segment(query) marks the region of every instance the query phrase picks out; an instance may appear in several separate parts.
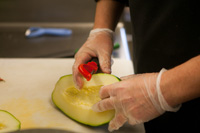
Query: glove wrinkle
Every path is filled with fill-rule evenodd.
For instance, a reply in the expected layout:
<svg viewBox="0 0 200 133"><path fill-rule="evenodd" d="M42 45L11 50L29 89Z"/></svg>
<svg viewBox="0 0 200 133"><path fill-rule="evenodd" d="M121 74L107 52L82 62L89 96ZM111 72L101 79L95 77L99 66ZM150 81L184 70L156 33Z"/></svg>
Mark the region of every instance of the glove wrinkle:
<svg viewBox="0 0 200 133"><path fill-rule="evenodd" d="M169 106L167 102L163 96L160 88L160 83L161 77L163 73L163 72L167 71L167 70L163 68L163 70L162 68L157 78L156 83L156 87L158 95L158 99L160 100L158 100L162 109L167 111L176 112L180 109L181 105L179 105L174 108Z"/></svg>
<svg viewBox="0 0 200 133"><path fill-rule="evenodd" d="M118 130L127 120L126 116L125 118L122 112L117 112L115 115L114 119L110 121L112 122L109 123L109 131Z"/></svg>
<svg viewBox="0 0 200 133"><path fill-rule="evenodd" d="M149 78L148 79L144 78L147 76L144 76L143 81L144 79L145 88L152 103L156 109L159 113L159 114L163 114L164 112L164 111L160 106L158 102L156 101L155 97L157 97L157 95L156 94L152 94L151 89L153 89L149 87L149 85L151 82Z"/></svg>

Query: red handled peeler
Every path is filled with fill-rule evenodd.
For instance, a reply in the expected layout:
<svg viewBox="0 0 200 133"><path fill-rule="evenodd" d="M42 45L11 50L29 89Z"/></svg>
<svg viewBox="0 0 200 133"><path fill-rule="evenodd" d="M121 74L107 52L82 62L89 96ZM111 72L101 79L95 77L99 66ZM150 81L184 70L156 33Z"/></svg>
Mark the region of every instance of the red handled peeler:
<svg viewBox="0 0 200 133"><path fill-rule="evenodd" d="M98 70L99 65L98 58L94 58L91 60L86 64L80 64L78 68L80 73L83 75L81 76L84 76L84 79L85 77L88 82L91 78L93 76L91 75L97 72Z"/></svg>

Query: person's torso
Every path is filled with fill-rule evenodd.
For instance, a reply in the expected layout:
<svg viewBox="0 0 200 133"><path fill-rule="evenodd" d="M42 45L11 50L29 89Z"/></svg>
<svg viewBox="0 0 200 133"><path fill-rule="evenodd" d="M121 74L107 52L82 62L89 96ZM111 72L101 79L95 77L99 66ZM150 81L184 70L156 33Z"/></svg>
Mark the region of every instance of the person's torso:
<svg viewBox="0 0 200 133"><path fill-rule="evenodd" d="M160 69L164 67L167 69L169 69L182 63L199 54L200 54L200 7L199 0L137 0L129 0L132 21L133 27L133 52L134 57L133 58L135 70L136 73L155 72L159 71Z"/></svg>

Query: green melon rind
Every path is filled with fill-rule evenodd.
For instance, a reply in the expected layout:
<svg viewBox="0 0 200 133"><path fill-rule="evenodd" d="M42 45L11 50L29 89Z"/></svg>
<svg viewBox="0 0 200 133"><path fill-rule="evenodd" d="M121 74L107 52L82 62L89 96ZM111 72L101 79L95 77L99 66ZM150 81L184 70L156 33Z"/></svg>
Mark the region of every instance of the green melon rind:
<svg viewBox="0 0 200 133"><path fill-rule="evenodd" d="M60 110L67 116L71 119L78 122L78 123L90 126L95 127L104 125L110 122L108 121L107 121L103 123L98 124L94 124L82 122L76 119L75 119L66 113L64 112L66 111L62 110L63 109L58 106L57 105L55 101L53 96L55 89L54 89L52 93L52 100L55 106ZM97 74L92 74L95 75L105 75L112 76L118 80L119 81L121 81L121 79L116 76L111 74L99 73ZM60 78L57 82L56 85L60 82L59 81L63 79L64 78L69 77L67 76L72 76L72 74L68 75L65 75L61 77Z"/></svg>
<svg viewBox="0 0 200 133"><path fill-rule="evenodd" d="M8 114L19 123L17 127L16 126L16 130L12 130L15 131L20 130L21 126L21 122L12 114L9 112L5 110L0 110L0 112L4 112ZM1 133L1 129L0 131Z"/></svg>

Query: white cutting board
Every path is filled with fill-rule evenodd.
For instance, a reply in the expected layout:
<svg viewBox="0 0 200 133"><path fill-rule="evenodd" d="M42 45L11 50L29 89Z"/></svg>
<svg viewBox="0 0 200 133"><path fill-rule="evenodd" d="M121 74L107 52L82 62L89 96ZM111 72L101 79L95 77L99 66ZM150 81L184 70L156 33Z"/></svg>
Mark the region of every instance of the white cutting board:
<svg viewBox="0 0 200 133"><path fill-rule="evenodd" d="M51 100L51 94L54 88L56 83L61 76L73 73L72 72L72 66L74 62L74 59L26 59L18 59L0 58L0 77L6 81L4 82L0 82L0 109L8 111L18 118L21 122L21 129L40 128L52 128L61 129L78 132L88 132L86 133L95 132L108 132L106 126L95 128L90 127L82 125L72 120L58 110L53 104ZM114 59L114 63L112 67L112 74L113 74L119 77L131 74L133 74L133 66L131 61L129 60ZM132 126L125 125L120 131L127 130L138 132L144 131L143 126L144 125Z"/></svg>

